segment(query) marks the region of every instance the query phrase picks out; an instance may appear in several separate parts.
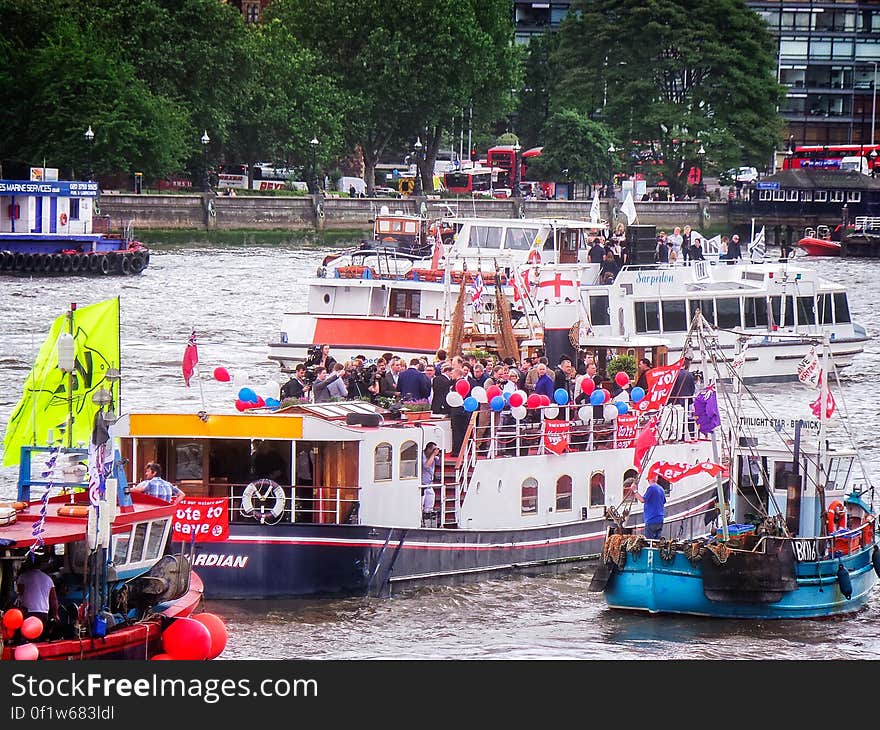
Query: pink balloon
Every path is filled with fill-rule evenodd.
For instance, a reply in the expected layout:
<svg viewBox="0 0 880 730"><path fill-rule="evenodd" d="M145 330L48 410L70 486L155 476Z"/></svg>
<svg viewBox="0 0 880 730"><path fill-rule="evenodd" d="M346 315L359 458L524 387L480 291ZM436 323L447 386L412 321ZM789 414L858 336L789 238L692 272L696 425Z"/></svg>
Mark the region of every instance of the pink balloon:
<svg viewBox="0 0 880 730"><path fill-rule="evenodd" d="M213 372L214 377L217 381L224 382L229 382L231 378L230 374L226 368L222 367L216 367Z"/></svg>
<svg viewBox="0 0 880 730"><path fill-rule="evenodd" d="M585 377L581 382L580 386L583 393L589 396L593 392L595 388L595 384L593 380L589 377Z"/></svg>
<svg viewBox="0 0 880 730"><path fill-rule="evenodd" d="M621 388L625 387L629 384L630 380L629 376L626 372L621 370L615 376L615 381Z"/></svg>
<svg viewBox="0 0 880 730"><path fill-rule="evenodd" d="M611 398L610 393L607 389L603 388L602 387L601 391L603 394L604 398L603 403L605 403L609 402L610 398Z"/></svg>
<svg viewBox="0 0 880 730"><path fill-rule="evenodd" d="M470 391L470 386L469 382L465 379L461 379L456 382L455 386L455 390L463 397L467 396Z"/></svg>
<svg viewBox="0 0 880 730"><path fill-rule="evenodd" d="M39 656L39 649L34 643L26 643L16 647L14 651L14 658L17 660L31 660L29 661L37 660Z"/></svg>
<svg viewBox="0 0 880 730"><path fill-rule="evenodd" d="M520 407L523 403L523 396L519 393L512 393L509 398L509 402L512 407Z"/></svg>
<svg viewBox="0 0 880 730"><path fill-rule="evenodd" d="M26 638L31 639L35 639L42 634L44 626L42 620L35 616L25 618L21 626L21 634Z"/></svg>

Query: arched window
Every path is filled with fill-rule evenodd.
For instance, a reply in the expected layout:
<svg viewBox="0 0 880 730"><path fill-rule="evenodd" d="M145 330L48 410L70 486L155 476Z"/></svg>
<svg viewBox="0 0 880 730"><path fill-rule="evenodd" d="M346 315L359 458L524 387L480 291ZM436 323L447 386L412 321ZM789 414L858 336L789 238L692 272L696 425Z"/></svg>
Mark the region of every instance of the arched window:
<svg viewBox="0 0 880 730"><path fill-rule="evenodd" d="M556 511L572 510L572 478L568 475L561 475L556 482Z"/></svg>
<svg viewBox="0 0 880 730"><path fill-rule="evenodd" d="M538 483L535 478L529 477L522 482L521 489L521 512L523 515L536 514L538 505Z"/></svg>
<svg viewBox="0 0 880 730"><path fill-rule="evenodd" d="M590 479L590 506L600 506L605 504L605 476L604 472L594 472Z"/></svg>
<svg viewBox="0 0 880 730"><path fill-rule="evenodd" d="M388 443L384 442L377 445L374 452L374 481L384 481L391 480L392 476L392 446Z"/></svg>
<svg viewBox="0 0 880 730"><path fill-rule="evenodd" d="M399 472L400 479L409 479L418 477L419 462L418 455L419 454L418 445L413 441L407 441L401 446L401 450Z"/></svg>
<svg viewBox="0 0 880 730"><path fill-rule="evenodd" d="M634 469L629 469L624 472L623 477L623 485L625 485L629 480L633 480L635 486L637 486L639 474L638 470Z"/></svg>

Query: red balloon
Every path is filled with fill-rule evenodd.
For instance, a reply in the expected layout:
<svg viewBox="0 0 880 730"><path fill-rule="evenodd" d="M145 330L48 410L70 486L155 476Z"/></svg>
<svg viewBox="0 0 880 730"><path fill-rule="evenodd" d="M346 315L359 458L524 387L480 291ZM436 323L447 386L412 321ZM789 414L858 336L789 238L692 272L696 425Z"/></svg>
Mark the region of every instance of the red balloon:
<svg viewBox="0 0 880 730"><path fill-rule="evenodd" d="M228 640L228 635L226 627L222 619L214 614L206 612L193 615L193 619L203 624L208 628L211 638L211 650L207 658L213 659L220 655L225 648Z"/></svg>
<svg viewBox="0 0 880 730"><path fill-rule="evenodd" d="M593 392L595 388L595 384L593 380L589 377L585 377L581 382L580 388L584 394L589 395Z"/></svg>
<svg viewBox="0 0 880 730"><path fill-rule="evenodd" d="M502 395L502 389L496 385L490 385L486 390L487 399L491 402L492 398Z"/></svg>
<svg viewBox="0 0 880 730"><path fill-rule="evenodd" d="M168 628L162 633L162 644L165 651L175 659L180 660L206 660L211 652L211 635L207 627L202 623L191 618L179 618L174 620Z"/></svg>
<svg viewBox="0 0 880 730"><path fill-rule="evenodd" d="M3 626L11 631L14 631L22 626L24 619L23 612L17 608L11 608L4 613L2 621Z"/></svg>
<svg viewBox="0 0 880 730"><path fill-rule="evenodd" d="M247 409L251 404L248 403L240 399L236 399L235 406L238 411L243 411Z"/></svg>
<svg viewBox="0 0 880 730"><path fill-rule="evenodd" d="M603 403L608 403L611 397L610 393L607 389L603 388L601 390L604 396Z"/></svg>
<svg viewBox="0 0 880 730"><path fill-rule="evenodd" d="M526 406L533 409L539 407L541 404L541 398L540 394L532 393L528 398L526 402Z"/></svg>
<svg viewBox="0 0 880 730"><path fill-rule="evenodd" d="M509 402L512 407L520 407L523 403L523 398L522 394L518 393L512 393L509 398Z"/></svg>
<svg viewBox="0 0 880 730"><path fill-rule="evenodd" d="M256 403L251 405L251 407L265 407L265 401L262 396L258 396L258 399Z"/></svg>
<svg viewBox="0 0 880 730"><path fill-rule="evenodd" d="M152 660L174 660L174 657L167 653L158 653L152 657Z"/></svg>
<svg viewBox="0 0 880 730"><path fill-rule="evenodd" d="M44 626L42 620L35 616L25 618L21 626L21 634L26 638L31 639L35 639L42 634Z"/></svg>
<svg viewBox="0 0 880 730"><path fill-rule="evenodd" d="M615 381L621 388L625 387L629 385L630 379L627 373L621 370L615 376Z"/></svg>
<svg viewBox="0 0 880 730"><path fill-rule="evenodd" d="M551 403L550 397L544 394L542 394L539 396L541 400L540 406L549 406Z"/></svg>
<svg viewBox="0 0 880 730"><path fill-rule="evenodd" d="M229 382L231 378L230 374L226 368L222 367L216 367L213 372L214 377L217 381L224 382Z"/></svg>
<svg viewBox="0 0 880 730"><path fill-rule="evenodd" d="M456 382L455 386L455 390L463 397L467 396L470 391L470 383L465 379L461 379Z"/></svg>

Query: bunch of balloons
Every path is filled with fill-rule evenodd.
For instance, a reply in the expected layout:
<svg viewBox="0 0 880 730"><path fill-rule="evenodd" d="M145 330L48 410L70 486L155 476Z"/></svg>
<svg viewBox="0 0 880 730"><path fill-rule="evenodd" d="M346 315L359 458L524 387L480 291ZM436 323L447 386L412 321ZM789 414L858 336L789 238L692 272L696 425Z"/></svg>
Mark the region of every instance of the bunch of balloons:
<svg viewBox="0 0 880 730"><path fill-rule="evenodd" d="M153 656L153 660L194 660L198 661L216 658L226 647L228 635L224 622L215 614L204 612L188 618L176 618L162 634L162 644L164 652Z"/></svg>

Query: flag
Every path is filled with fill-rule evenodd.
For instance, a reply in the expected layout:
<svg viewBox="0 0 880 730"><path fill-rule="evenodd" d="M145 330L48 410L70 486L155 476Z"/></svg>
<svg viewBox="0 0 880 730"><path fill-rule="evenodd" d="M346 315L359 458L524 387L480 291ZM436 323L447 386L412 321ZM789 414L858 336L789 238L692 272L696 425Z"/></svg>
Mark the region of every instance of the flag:
<svg viewBox="0 0 880 730"><path fill-rule="evenodd" d="M196 340L196 333L194 329L190 336L183 355L182 364L182 371L187 388L190 384L190 380L199 361Z"/></svg>
<svg viewBox="0 0 880 730"><path fill-rule="evenodd" d="M480 311L482 308L482 298L484 290L483 280L480 272L477 273L470 288L469 286L471 304L475 311Z"/></svg>
<svg viewBox="0 0 880 730"><path fill-rule="evenodd" d="M721 235L718 234L708 239L704 239L703 254L721 254Z"/></svg>
<svg viewBox="0 0 880 730"><path fill-rule="evenodd" d="M693 408L694 412L694 419L699 427L701 433L710 433L721 424L720 414L717 403L717 396L714 384L702 390L695 396Z"/></svg>
<svg viewBox="0 0 880 730"><path fill-rule="evenodd" d="M621 212L627 216L628 225L634 224L637 219L637 215L634 204L632 192L626 196L621 208Z"/></svg>
<svg viewBox="0 0 880 730"><path fill-rule="evenodd" d="M691 465L685 462L672 463L670 462L656 462L649 467L648 476L649 480L656 480L658 476L662 476L671 483L675 483L689 476L706 475L714 477L722 473L723 467L710 461L706 461Z"/></svg>
<svg viewBox="0 0 880 730"><path fill-rule="evenodd" d="M514 308L519 311L525 311L524 300L528 298L530 294L529 269L525 269L522 273L514 267L512 279L512 283L514 298Z"/></svg>
<svg viewBox="0 0 880 730"><path fill-rule="evenodd" d="M68 422L69 406L72 417L72 432L64 440L74 444L90 441L95 413L102 407L91 397L101 388L114 392L114 382L105 378L111 368L117 373L120 366L119 333L119 298L114 298L79 308L57 317L37 355L34 365L24 383L23 394L9 419L4 440L4 466L19 465L21 446L47 445L49 429L62 432ZM57 368L57 346L60 334L67 332L73 333L74 351L74 372L70 374Z"/></svg>
<svg viewBox="0 0 880 730"><path fill-rule="evenodd" d="M544 426L545 430L544 439L544 443L545 449L557 454L561 454L569 450L569 445L570 421L558 419L544 419Z"/></svg>
<svg viewBox="0 0 880 730"><path fill-rule="evenodd" d="M635 440L634 464L637 468L641 468L642 461L647 453L658 443L657 436L657 422L656 417L652 417L643 429L639 433Z"/></svg>
<svg viewBox="0 0 880 730"><path fill-rule="evenodd" d="M667 403L670 394L679 372L683 368L684 360L682 358L669 365L654 367L646 372L647 387L645 397L636 404L636 408L643 413L657 410Z"/></svg>
<svg viewBox="0 0 880 730"><path fill-rule="evenodd" d="M601 214L600 207L599 193L598 189L594 189L594 194L591 205L590 212L590 217L591 221L598 222Z"/></svg>
<svg viewBox="0 0 880 730"><path fill-rule="evenodd" d="M763 227L759 233L751 243L748 248L750 254L751 262L756 263L760 263L764 262L766 252L765 233L765 227Z"/></svg>
<svg viewBox="0 0 880 730"><path fill-rule="evenodd" d="M817 388L821 387L822 372L823 372L815 345L812 345L808 352L797 366L797 375L800 382L810 387Z"/></svg>
<svg viewBox="0 0 880 730"><path fill-rule="evenodd" d="M835 411L836 407L836 403L832 393L829 389L827 392L826 407L824 417L826 419L831 417ZM822 396L820 394L815 400L809 404L813 415L818 418L822 418L821 409L820 405Z"/></svg>

